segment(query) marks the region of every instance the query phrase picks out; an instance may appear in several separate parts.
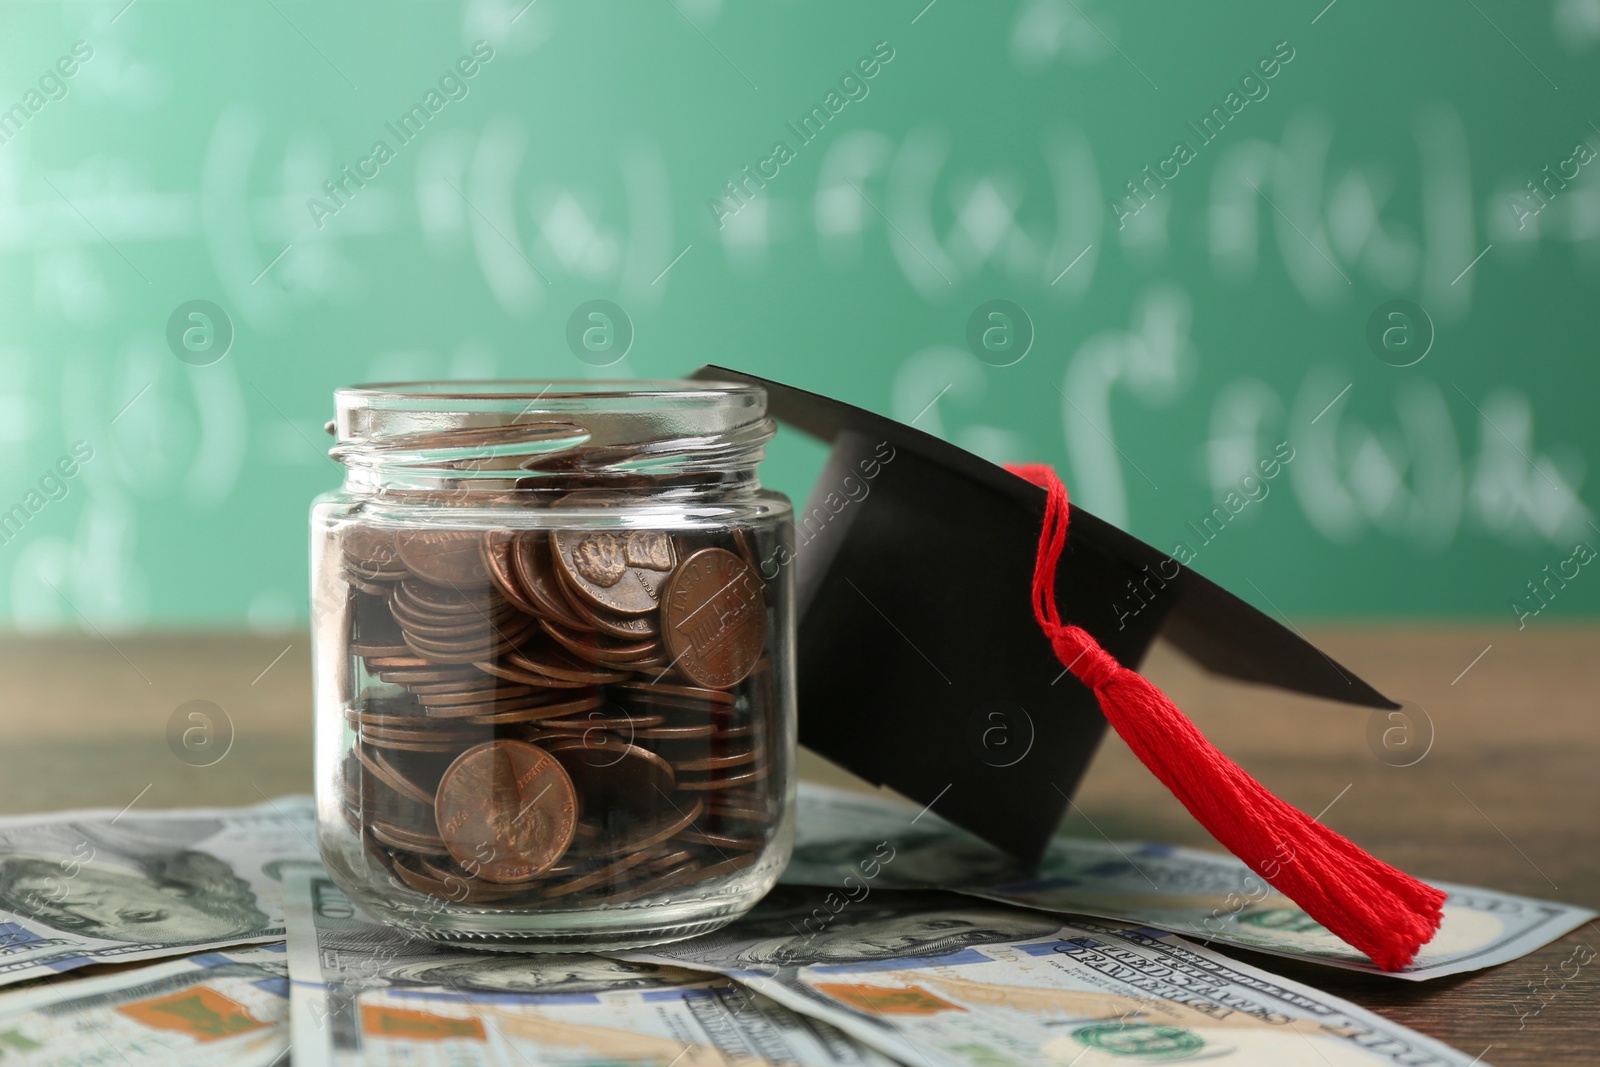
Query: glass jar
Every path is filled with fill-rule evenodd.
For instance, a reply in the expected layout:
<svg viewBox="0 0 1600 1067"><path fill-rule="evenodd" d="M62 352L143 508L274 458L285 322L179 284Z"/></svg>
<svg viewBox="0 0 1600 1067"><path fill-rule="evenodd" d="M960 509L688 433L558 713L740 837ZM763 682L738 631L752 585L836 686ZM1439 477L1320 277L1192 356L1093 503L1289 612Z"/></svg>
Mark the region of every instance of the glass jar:
<svg viewBox="0 0 1600 1067"><path fill-rule="evenodd" d="M344 488L318 499L311 512L318 833L320 850L334 881L367 912L431 939L484 948L568 950L638 946L694 936L733 921L775 884L793 842L794 688L791 586L792 508L785 496L761 489L756 468L774 431L759 386L689 382L458 382L366 386L337 390L333 456L345 466Z"/></svg>

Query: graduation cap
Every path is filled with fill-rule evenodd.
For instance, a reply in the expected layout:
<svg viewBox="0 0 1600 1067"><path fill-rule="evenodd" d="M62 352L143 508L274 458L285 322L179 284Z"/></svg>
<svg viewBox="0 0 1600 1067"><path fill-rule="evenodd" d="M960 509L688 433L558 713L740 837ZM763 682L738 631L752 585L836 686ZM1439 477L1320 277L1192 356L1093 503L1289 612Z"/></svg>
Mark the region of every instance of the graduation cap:
<svg viewBox="0 0 1600 1067"><path fill-rule="evenodd" d="M794 553L778 562L795 567L798 649L799 742L871 782L887 785L1030 864L1040 859L1109 722L1216 839L1331 931L1391 970L1406 965L1438 927L1445 894L1394 869L1271 794L1212 746L1157 688L1134 671L1159 634L1211 672L1323 698L1382 709L1399 706L1292 631L1169 556L1067 501L1066 491L1047 467L1001 468L930 434L840 401L726 368L707 365L694 377L764 386L771 416L832 446L809 500L796 513Z"/></svg>

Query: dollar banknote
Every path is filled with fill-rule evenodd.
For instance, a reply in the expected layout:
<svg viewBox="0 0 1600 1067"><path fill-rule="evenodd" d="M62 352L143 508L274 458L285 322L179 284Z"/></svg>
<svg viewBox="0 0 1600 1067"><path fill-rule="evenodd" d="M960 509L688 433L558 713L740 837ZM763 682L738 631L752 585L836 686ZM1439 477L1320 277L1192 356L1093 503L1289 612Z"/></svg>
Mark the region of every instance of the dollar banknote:
<svg viewBox="0 0 1600 1067"><path fill-rule="evenodd" d="M431 1067L525 1067L529 1065L656 1065L660 1067L754 1067L768 1063L820 1067L892 1067L892 1061L830 1025L706 972L581 954L481 953L437 946L364 917L324 873L300 869L287 880L294 1057L295 1067Z"/></svg>
<svg viewBox="0 0 1600 1067"><path fill-rule="evenodd" d="M1277 955L1412 980L1424 980L1495 965L1518 958L1595 918L1592 910L1490 890L1429 880L1448 894L1440 930L1404 971L1384 972L1317 923L1232 855L1164 845L1056 837L1036 871L1026 871L1004 854L933 814L886 799L802 782L800 788L797 844L784 881L830 887L847 896L876 888L947 887L978 897L1056 912L1132 920L1211 943L1216 941ZM1293 864L1293 846L1287 843L1272 863Z"/></svg>
<svg viewBox="0 0 1600 1067"><path fill-rule="evenodd" d="M96 963L118 963L194 953L206 949L284 939L281 870L291 863L317 862L312 801L308 798L286 798L251 807L146 813L128 810L80 811L50 815L0 818L0 986L51 975Z"/></svg>
<svg viewBox="0 0 1600 1067"><path fill-rule="evenodd" d="M266 1067L285 1062L289 1039L289 992L285 946L277 945L211 952L123 969L107 975L42 980L26 988L0 995L0 1064L12 1067L102 1064L149 1067Z"/></svg>
<svg viewBox="0 0 1600 1067"><path fill-rule="evenodd" d="M832 890L780 885L747 917L716 933L620 957L639 962L704 969L722 974L793 1009L826 1021L902 1062L930 1067L1071 1067L1172 1061L1312 1067L1383 1064L1413 1067L1485 1067L1485 1063L1339 999L1231 959L1162 930L1122 923L1061 919L1047 914L941 893L881 890L859 901L837 900Z"/></svg>

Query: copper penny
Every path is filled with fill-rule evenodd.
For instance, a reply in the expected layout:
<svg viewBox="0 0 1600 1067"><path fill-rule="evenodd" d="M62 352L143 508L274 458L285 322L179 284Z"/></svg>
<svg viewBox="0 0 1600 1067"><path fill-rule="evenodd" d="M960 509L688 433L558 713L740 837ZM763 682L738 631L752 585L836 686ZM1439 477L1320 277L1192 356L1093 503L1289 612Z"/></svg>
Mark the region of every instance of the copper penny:
<svg viewBox="0 0 1600 1067"><path fill-rule="evenodd" d="M544 890L545 897L558 897L616 881L621 874L655 857L650 850L641 850L631 854L625 855L604 866L566 882L550 886Z"/></svg>
<svg viewBox="0 0 1600 1067"><path fill-rule="evenodd" d="M777 802L767 791L751 787L730 789L711 795L708 799L710 809L713 813L729 808L735 808L762 812L761 821L771 821L777 814L769 808Z"/></svg>
<svg viewBox="0 0 1600 1067"><path fill-rule="evenodd" d="M591 622L600 633L624 639L641 639L658 637L659 633L658 619L652 614L632 616L616 616L602 611L590 609L585 615L587 621Z"/></svg>
<svg viewBox="0 0 1600 1067"><path fill-rule="evenodd" d="M490 579L479 548L480 535L475 532L448 530L414 529L398 531L395 535L396 550L400 559L411 571L436 585L461 588L487 585Z"/></svg>
<svg viewBox="0 0 1600 1067"><path fill-rule="evenodd" d="M581 426L545 419L531 419L523 422L520 415L510 423L442 429L423 429L414 433L395 435L385 439L384 448L402 451L426 449L439 453L442 460L452 463L463 462L475 469L490 459L497 460L495 469L515 470L523 459L523 453L505 446L541 444L570 437L580 442L586 433ZM551 449L547 447L535 450L542 456L562 455L571 448Z"/></svg>
<svg viewBox="0 0 1600 1067"><path fill-rule="evenodd" d="M515 573L513 561L519 540L534 536L506 530L487 531L481 544L481 549L485 566L497 590L520 611L532 615L540 614L539 610L526 595Z"/></svg>
<svg viewBox="0 0 1600 1067"><path fill-rule="evenodd" d="M505 615L486 618L461 618L447 622L414 620L409 618L402 620L404 635L435 643L478 642L490 639L492 631L516 632L516 625L502 626L511 622L514 612Z"/></svg>
<svg viewBox="0 0 1600 1067"><path fill-rule="evenodd" d="M641 876L657 873L671 867L675 867L694 857L694 851L690 849L677 849L665 852L655 859L641 866L638 870Z"/></svg>
<svg viewBox="0 0 1600 1067"><path fill-rule="evenodd" d="M363 737L367 744L375 749L382 749L400 752L446 754L454 754L462 748L462 741L427 741L394 739L384 736Z"/></svg>
<svg viewBox="0 0 1600 1067"><path fill-rule="evenodd" d="M412 734L418 735L409 739L417 740L451 740L464 728L447 720L433 719L423 714L405 716L364 714L352 719L348 716L346 721L364 731L378 731L403 739Z"/></svg>
<svg viewBox="0 0 1600 1067"><path fill-rule="evenodd" d="M400 560L396 540L396 531L373 526L352 525L341 531L340 542L344 557L344 567L347 572L368 580L392 580L406 574L406 565Z"/></svg>
<svg viewBox="0 0 1600 1067"><path fill-rule="evenodd" d="M389 713L382 710L369 710L364 707L347 707L344 711L344 721L353 726L407 726L411 728L427 725L427 718L422 717L422 707L410 707L404 710L393 710Z"/></svg>
<svg viewBox="0 0 1600 1067"><path fill-rule="evenodd" d="M561 626L541 618L538 624L545 633L572 654L586 661L602 666L614 666L628 668L633 664L660 654L661 644L654 636L626 643L612 639L600 639L598 635L581 635L567 632Z"/></svg>
<svg viewBox="0 0 1600 1067"><path fill-rule="evenodd" d="M753 748L748 750L721 755L711 755L689 759L678 759L672 760L676 772L686 772L711 771L736 767L755 762L759 753Z"/></svg>
<svg viewBox="0 0 1600 1067"><path fill-rule="evenodd" d="M423 894L459 903L491 906L525 891L525 885L501 886L469 879L464 876L449 874L439 879L423 873L403 861L394 863L392 869L396 876L409 887Z"/></svg>
<svg viewBox="0 0 1600 1067"><path fill-rule="evenodd" d="M482 739L480 731L453 729L441 729L436 725L429 729L428 720L423 719L424 726L420 728L408 727L395 727L362 723L361 728L361 740L376 745L383 741L452 744L461 747Z"/></svg>
<svg viewBox="0 0 1600 1067"><path fill-rule="evenodd" d="M457 684L467 686L482 686L490 683L489 677L474 667L460 667L438 666L431 669L391 669L379 671L378 676L381 680L410 687L419 684Z"/></svg>
<svg viewBox="0 0 1600 1067"><path fill-rule="evenodd" d="M442 880L453 878L461 879L470 884L503 892L520 892L526 889L526 883L507 886L479 881L459 868L450 858L419 855L415 861L419 869L427 875ZM579 871L579 865L568 858L564 859L541 873L538 879L569 876Z"/></svg>
<svg viewBox="0 0 1600 1067"><path fill-rule="evenodd" d="M363 798L359 809L369 828L381 824L416 839L423 837L432 838L431 846L435 852L442 854L444 850L433 825L432 805L422 805L400 797L387 790L374 788L372 798ZM393 840L384 843L394 845Z"/></svg>
<svg viewBox="0 0 1600 1067"><path fill-rule="evenodd" d="M377 860L378 865L386 871L392 874L400 857L408 854L384 845L374 839L371 834L362 829L361 838L370 855Z"/></svg>
<svg viewBox="0 0 1600 1067"><path fill-rule="evenodd" d="M753 535L743 528L734 528L733 533L736 553L753 567L758 567L758 562Z"/></svg>
<svg viewBox="0 0 1600 1067"><path fill-rule="evenodd" d="M539 687L569 689L587 687L593 683L581 680L557 679L545 674L519 668L492 661L474 662L475 667L500 679Z"/></svg>
<svg viewBox="0 0 1600 1067"><path fill-rule="evenodd" d="M667 715L675 725L711 721L717 726L728 709L724 706L686 699L618 693L614 696L623 706L643 712L659 712Z"/></svg>
<svg viewBox="0 0 1600 1067"><path fill-rule="evenodd" d="M504 609L505 603L495 598L489 590L480 588L460 589L441 586L433 583L407 579L396 584L391 595L395 608L420 618L438 616L471 615L483 615L494 609Z"/></svg>
<svg viewBox="0 0 1600 1067"><path fill-rule="evenodd" d="M505 883L525 881L554 865L571 843L577 824L577 802L573 784L563 767L547 751L521 741L497 740L475 746L462 753L446 771L439 785L435 810L439 832L451 856L465 869L488 882Z"/></svg>
<svg viewBox="0 0 1600 1067"><path fill-rule="evenodd" d="M662 588L676 566L676 552L670 535L659 531L618 529L554 530L550 538L552 560L571 589L596 607L620 615L637 615L654 611L660 603ZM609 492L578 492L558 500L556 507L607 507L628 500L626 496Z"/></svg>
<svg viewBox="0 0 1600 1067"><path fill-rule="evenodd" d="M413 686L411 690L417 697L420 704L426 706L471 704L483 702L503 702L532 695L536 689L526 685L513 685L503 686L485 685L466 688L446 683L440 686L424 685Z"/></svg>
<svg viewBox="0 0 1600 1067"><path fill-rule="evenodd" d="M628 672L602 669L579 661L559 648L545 647L539 648L526 644L504 656L504 662L509 667L547 676L559 681L568 681L594 685L625 681L631 676Z"/></svg>
<svg viewBox="0 0 1600 1067"><path fill-rule="evenodd" d="M771 768L764 764L752 769L729 775L697 779L677 779L677 789L687 791L703 791L737 787L758 781L764 778Z"/></svg>
<svg viewBox="0 0 1600 1067"><path fill-rule="evenodd" d="M618 892L612 894L606 899L613 904L627 902L672 888L690 880L700 868L699 862L693 859L681 863L658 875L654 875Z"/></svg>
<svg viewBox="0 0 1600 1067"><path fill-rule="evenodd" d="M686 810L668 808L652 823L644 825L613 846L618 853L628 853L652 847L676 836L681 836L704 812L703 802L697 797Z"/></svg>
<svg viewBox="0 0 1600 1067"><path fill-rule="evenodd" d="M529 619L508 608L505 612L482 616L437 617L422 618L395 614L404 636L419 637L427 641L445 642L486 639L493 631L508 634L519 632Z"/></svg>
<svg viewBox="0 0 1600 1067"><path fill-rule="evenodd" d="M355 598L349 650L354 655L365 657L404 655L406 650L401 632L387 606L387 596L379 597L360 595Z"/></svg>
<svg viewBox="0 0 1600 1067"><path fill-rule="evenodd" d="M654 682L623 682L615 687L629 694L636 694L640 699L653 698L677 698L687 701L732 704L736 701L736 695L719 689Z"/></svg>
<svg viewBox="0 0 1600 1067"><path fill-rule="evenodd" d="M636 729L634 733L635 738L655 740L691 740L711 737L715 731L715 725L709 722L701 724L647 727Z"/></svg>
<svg viewBox="0 0 1600 1067"><path fill-rule="evenodd" d="M565 596L572 613L592 629L600 629L599 615L613 619L633 619L653 617L656 612L653 608L661 602L661 585L666 583L671 571L656 573L634 573L631 568L622 568L625 584L619 584L607 598L597 597L584 580L578 566L560 566L560 558L555 553L555 533L550 535L550 553L554 562L550 568L555 575L555 583ZM626 557L627 533L579 532L573 536L594 537L595 541L582 542L578 544L609 544L601 537L617 537ZM615 605L641 606L637 614L619 614ZM601 571L600 578L610 577L610 571ZM656 629L656 622L651 622L651 630ZM636 603L629 605L630 596Z"/></svg>
<svg viewBox="0 0 1600 1067"><path fill-rule="evenodd" d="M584 701L561 705L537 704L522 708L494 711L472 716L463 721L475 724L505 724L537 722L545 718L597 706L602 699L597 696ZM574 736L568 732L567 737Z"/></svg>
<svg viewBox="0 0 1600 1067"><path fill-rule="evenodd" d="M616 712L595 710L580 718L560 719L553 718L541 723L542 728L549 730L562 730L582 733L592 729L627 732L639 729L659 726L664 720L664 716L654 715L634 716Z"/></svg>
<svg viewBox="0 0 1600 1067"><path fill-rule="evenodd" d="M748 852L710 865L700 869L694 881L703 881L733 873L751 865L761 858L761 852Z"/></svg>
<svg viewBox="0 0 1600 1067"><path fill-rule="evenodd" d="M410 692L418 697L433 696L451 693L475 693L480 691L491 690L506 695L521 695L530 691L530 687L523 685L499 685L495 679L474 670L470 676L439 681L418 681L406 683Z"/></svg>
<svg viewBox="0 0 1600 1067"><path fill-rule="evenodd" d="M736 851L744 851L759 850L765 846L765 840L759 837L745 838L693 829L686 829L677 834L677 840L693 844L701 844L717 849L730 849Z"/></svg>
<svg viewBox="0 0 1600 1067"><path fill-rule="evenodd" d="M743 806L714 803L708 809L709 815L718 820L728 820L761 823L772 822L772 813L755 806Z"/></svg>
<svg viewBox="0 0 1600 1067"><path fill-rule="evenodd" d="M610 885L585 896L604 896L608 902L631 899L640 894L637 887L653 885L663 873L670 870L677 871L692 864L698 866L695 852L691 849L677 847L675 842L661 848L653 848L648 851L652 858L635 866L623 878L614 879Z"/></svg>
<svg viewBox="0 0 1600 1067"><path fill-rule="evenodd" d="M600 738L577 737L548 742L548 750L566 769L583 804L583 811L591 817L616 815L621 818L644 819L664 806L675 785L675 772L660 755L603 734Z"/></svg>
<svg viewBox="0 0 1600 1067"><path fill-rule="evenodd" d="M470 645L453 645L447 646L428 643L418 638L408 636L407 641L409 650L427 657L430 662L442 664L474 663L486 658L493 652L493 648L482 643Z"/></svg>
<svg viewBox="0 0 1600 1067"><path fill-rule="evenodd" d="M367 594L382 597L388 596L388 587L375 580L370 581L352 575L348 575L351 586Z"/></svg>
<svg viewBox="0 0 1600 1067"><path fill-rule="evenodd" d="M536 614L553 619L572 629L592 630L593 626L572 607L564 589L552 572L547 534L528 532L516 542L511 557L512 573L529 603L538 609Z"/></svg>
<svg viewBox="0 0 1600 1067"><path fill-rule="evenodd" d="M704 549L687 558L670 579L664 592L661 631L669 658L683 674L696 683L712 689L728 689L751 673L764 649L767 625L765 593L756 571L740 557L724 549Z"/></svg>
<svg viewBox="0 0 1600 1067"><path fill-rule="evenodd" d="M380 672L391 668L398 669L438 669L437 665L426 659L415 655L396 655L394 656L371 657L367 661L367 666Z"/></svg>
<svg viewBox="0 0 1600 1067"><path fill-rule="evenodd" d="M422 804L435 805L435 796L400 772L380 753L364 745L358 745L355 750L357 757L365 768L376 778L401 795Z"/></svg>
<svg viewBox="0 0 1600 1067"><path fill-rule="evenodd" d="M428 705L425 709L428 716L444 720L466 719L502 713L519 712L529 709L540 709L551 702L546 696L537 695L500 701L489 700L471 703ZM561 711L552 711L552 715L561 714Z"/></svg>
<svg viewBox="0 0 1600 1067"><path fill-rule="evenodd" d="M406 632L405 639L410 650L436 664L457 664L476 663L487 659L501 648L514 645L523 640L534 623L532 619L521 617L527 625L519 628L514 624L505 630L496 629L490 632L477 631L470 635L470 639L448 640L429 638Z"/></svg>
<svg viewBox="0 0 1600 1067"><path fill-rule="evenodd" d="M393 644L380 644L369 641L353 642L350 646L349 650L353 655L362 657L407 654L411 649L400 640Z"/></svg>
<svg viewBox="0 0 1600 1067"><path fill-rule="evenodd" d="M369 817L368 822L368 829L372 836L381 843L409 852L432 854L444 854L444 842L439 837L388 823Z"/></svg>

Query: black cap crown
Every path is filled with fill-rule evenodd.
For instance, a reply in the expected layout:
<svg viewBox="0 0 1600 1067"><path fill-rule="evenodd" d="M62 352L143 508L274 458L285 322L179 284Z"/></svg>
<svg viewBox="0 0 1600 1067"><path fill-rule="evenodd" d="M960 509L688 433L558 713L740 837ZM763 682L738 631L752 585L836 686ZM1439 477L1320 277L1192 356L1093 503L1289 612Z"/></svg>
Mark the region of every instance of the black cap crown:
<svg viewBox="0 0 1600 1067"><path fill-rule="evenodd" d="M1065 672L1033 618L1029 595L1045 502L1044 490L935 436L839 401L726 368L707 365L695 378L761 384L775 419L832 444L825 468L795 522L800 742L875 784L887 785L1031 864L1040 857L1107 726L1094 694ZM1058 568L1056 596L1064 617L1089 631L1122 665L1136 669L1158 633L1212 672L1329 699L1375 707L1398 707L1285 626L1158 550L1074 505L1067 548Z"/></svg>

